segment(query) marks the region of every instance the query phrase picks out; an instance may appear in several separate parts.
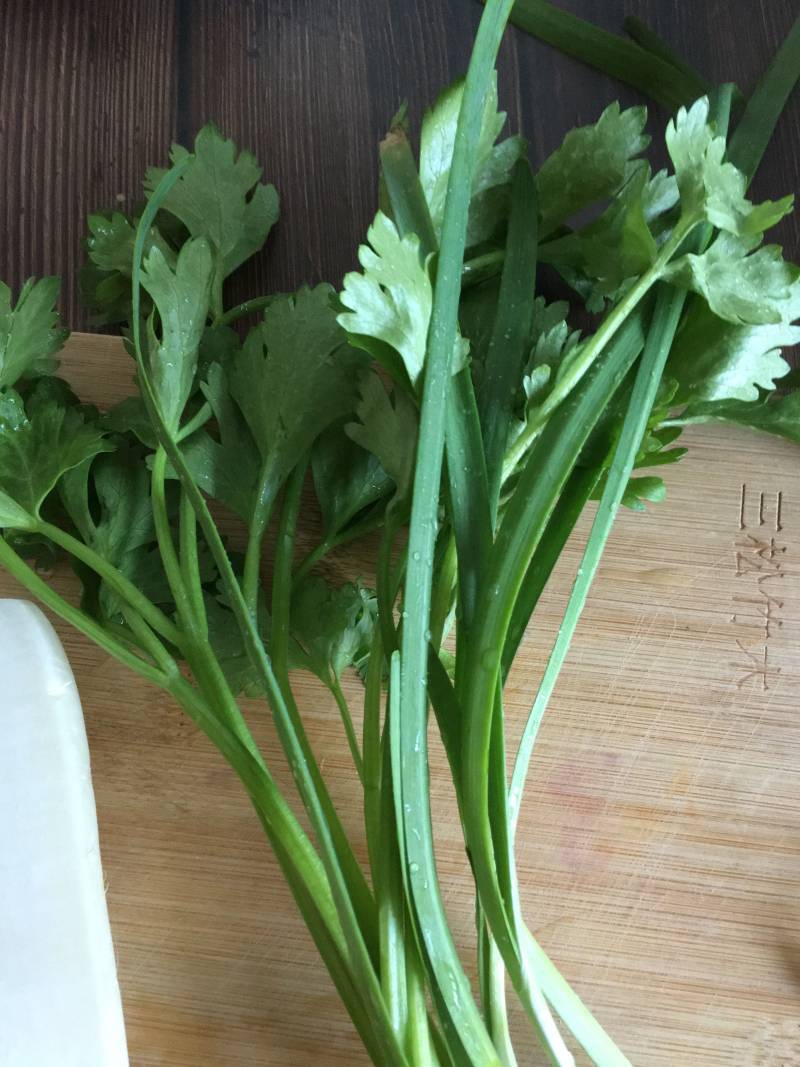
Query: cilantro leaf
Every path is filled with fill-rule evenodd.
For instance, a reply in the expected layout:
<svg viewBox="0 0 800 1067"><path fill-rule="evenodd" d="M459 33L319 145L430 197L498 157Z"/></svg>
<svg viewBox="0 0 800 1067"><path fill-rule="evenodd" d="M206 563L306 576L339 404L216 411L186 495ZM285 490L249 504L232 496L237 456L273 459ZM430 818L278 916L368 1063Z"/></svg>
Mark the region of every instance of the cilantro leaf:
<svg viewBox="0 0 800 1067"><path fill-rule="evenodd" d="M545 160L537 175L540 215L540 235L545 236L586 207L616 194L628 177L631 160L643 152L651 140L643 132L647 116L646 107L635 107L621 111L617 101L605 109L596 123L573 129L566 136L560 147Z"/></svg>
<svg viewBox="0 0 800 1067"><path fill-rule="evenodd" d="M497 83L494 75L486 100L481 129L475 153L475 166L467 236L467 248L490 238L505 212L507 188L514 165L523 153L525 143L517 136L495 143L506 121L506 114L497 110ZM420 139L420 178L437 238L441 233L447 184L452 160L455 133L464 90L464 80L459 80L444 90L423 118Z"/></svg>
<svg viewBox="0 0 800 1067"><path fill-rule="evenodd" d="M209 245L204 239L191 239L182 247L173 270L158 247L152 248L142 265L142 284L153 300L159 314L161 333L160 339L155 336L152 316L148 322L150 370L154 389L167 427L173 433L178 429L182 412L191 393L198 359L198 349L207 319L213 265Z"/></svg>
<svg viewBox="0 0 800 1067"><path fill-rule="evenodd" d="M115 567L155 604L172 604L172 596L157 547L150 495L150 479L140 446L121 446L117 451L85 462L65 475L59 487L61 498L84 543ZM118 595L98 580L95 574L81 567L79 571L84 587L84 603L98 617L111 618L121 613L122 605Z"/></svg>
<svg viewBox="0 0 800 1067"><path fill-rule="evenodd" d="M123 435L131 433L143 444L151 450L156 450L158 443L157 435L150 420L146 406L141 396L124 397L124 399L103 414L101 421L102 426L107 432Z"/></svg>
<svg viewBox="0 0 800 1067"><path fill-rule="evenodd" d="M251 153L244 151L237 156L233 141L224 138L212 123L201 129L195 140L193 162L165 199L163 209L180 219L193 237L205 237L211 246L215 259L214 292L220 291L223 280L248 258L262 248L272 227L278 219L278 195L274 187L260 182L262 170ZM158 168L149 168L144 187L149 197L166 171ZM171 150L171 162L176 163L190 155L184 147L174 144Z"/></svg>
<svg viewBox="0 0 800 1067"><path fill-rule="evenodd" d="M331 299L334 291L324 283L313 289L303 288L293 296L285 296L272 303L266 312L263 322L249 332L241 353L230 366L229 377L231 392L243 414L264 461L281 481L327 426L354 410L356 368L363 362L358 353L348 346L346 335L337 322Z"/></svg>
<svg viewBox="0 0 800 1067"><path fill-rule="evenodd" d="M50 374L57 366L53 355L61 349L68 335L68 331L57 327L58 314L54 307L60 284L56 277L47 277L38 280L28 279L22 287L16 305L12 308L10 288L0 281L0 388L13 387L21 377Z"/></svg>
<svg viewBox="0 0 800 1067"><path fill-rule="evenodd" d="M633 476L629 480L622 497L622 504L632 510L637 511L646 511L646 502L662 503L666 496L666 487L662 479L657 476Z"/></svg>
<svg viewBox="0 0 800 1067"><path fill-rule="evenodd" d="M394 482L396 499L405 501L409 496L413 480L415 457L413 449L408 444L416 440L418 417L416 409L406 394L397 388L390 396L376 373L370 371L362 376L359 384L360 397L356 405L356 411L359 421L349 423L346 427L346 432L351 439L376 456L383 469Z"/></svg>
<svg viewBox="0 0 800 1067"><path fill-rule="evenodd" d="M117 211L107 213L92 213L87 220L89 235L86 241L86 246L91 262L104 272L116 272L130 279L132 272L134 245L138 218L129 216ZM175 266L175 252L162 236L156 227L151 227L144 246L145 256L156 246L168 261L171 267Z"/></svg>
<svg viewBox="0 0 800 1067"><path fill-rule="evenodd" d="M324 538L331 538L346 528L357 515L384 497L392 486L391 480L382 467L377 456L361 447L344 432L342 425L335 425L322 433L315 443L311 455L311 466L314 485L322 516Z"/></svg>
<svg viewBox="0 0 800 1067"><path fill-rule="evenodd" d="M345 276L340 299L346 310L338 316L339 323L348 333L353 343L365 349L384 365L395 380L402 380L405 375L413 387L420 378L424 362L432 303L432 287L427 267L421 263L418 237L413 232L401 238L394 223L380 210L367 232L367 244L359 247L358 257L364 273L350 272Z"/></svg>
<svg viewBox="0 0 800 1067"><path fill-rule="evenodd" d="M540 247L540 260L554 265L573 288L581 294L590 311L602 311L606 299L616 299L627 281L645 272L655 260L657 247L646 218L645 198L650 186L649 168L643 164L633 167L625 184L600 217L580 230Z"/></svg>
<svg viewBox="0 0 800 1067"><path fill-rule="evenodd" d="M768 201L756 206L746 198L747 179L733 164L724 161L726 149L725 138L715 135L709 123L709 102L707 97L701 97L688 110L682 106L667 127L665 138L668 151L674 166L684 215L705 218L717 228L738 235L758 234L774 225L793 207L793 196L785 197L776 202Z"/></svg>
<svg viewBox="0 0 800 1067"><path fill-rule="evenodd" d="M350 272L345 276L340 300L345 309L338 317L338 322L347 332L352 344L364 349L386 368L394 380L415 386L419 383L424 364L433 298L433 290L427 266L421 262L418 237L413 232L401 237L395 224L380 210L367 233L368 244L360 246L358 256L364 272ZM469 346L463 338L457 337L453 363L453 373L464 368Z"/></svg>
<svg viewBox="0 0 800 1067"><path fill-rule="evenodd" d="M668 265L664 277L701 293L717 316L735 324L762 324L786 322L797 303L796 295L800 269L782 259L780 246L770 245L755 249L760 241L759 235L739 237L722 231L702 255L688 254Z"/></svg>
<svg viewBox="0 0 800 1067"><path fill-rule="evenodd" d="M11 528L35 529L43 502L66 472L98 453L112 449L99 428L85 421L80 411L64 404L60 394L46 388L36 388L29 397L26 406L17 392L10 391L0 396L0 491L2 495L2 523Z"/></svg>
<svg viewBox="0 0 800 1067"><path fill-rule="evenodd" d="M757 400L760 389L771 391L776 381L788 373L789 366L779 353L782 347L800 343L800 327L784 323L756 325L740 325L720 320L703 301L695 301L689 309L671 350L667 373L679 383L676 404L699 400L737 399L744 401ZM794 285L789 317L794 318L800 314L800 285Z"/></svg>
<svg viewBox="0 0 800 1067"><path fill-rule="evenodd" d="M262 695L263 689L257 672L246 649L235 616L228 606L217 597L207 594L204 599L210 642L225 677L235 695L243 694L252 698ZM259 601L259 629L265 648L269 629L269 614L262 595Z"/></svg>
<svg viewBox="0 0 800 1067"><path fill-rule="evenodd" d="M682 414L679 421L684 424L718 421L731 422L747 428L779 436L800 444L800 390L796 389L785 396L777 393L764 394L754 402L730 400L692 404Z"/></svg>
<svg viewBox="0 0 800 1067"><path fill-rule="evenodd" d="M291 628L296 645L292 651L293 666L304 668L312 672L327 686L332 687L334 681L338 681L346 668L358 662L370 645L375 624L376 608L374 596L358 584L348 583L336 589L320 577L312 576L303 581L293 592L291 608Z"/></svg>
<svg viewBox="0 0 800 1067"><path fill-rule="evenodd" d="M212 364L208 369L206 381L201 384L202 392L212 407L219 433L215 439L205 430L200 430L186 441L183 447L184 457L194 479L207 495L221 503L246 522L252 518L255 502L255 493L260 463L259 454L252 436L238 407L231 397L225 369L219 364Z"/></svg>

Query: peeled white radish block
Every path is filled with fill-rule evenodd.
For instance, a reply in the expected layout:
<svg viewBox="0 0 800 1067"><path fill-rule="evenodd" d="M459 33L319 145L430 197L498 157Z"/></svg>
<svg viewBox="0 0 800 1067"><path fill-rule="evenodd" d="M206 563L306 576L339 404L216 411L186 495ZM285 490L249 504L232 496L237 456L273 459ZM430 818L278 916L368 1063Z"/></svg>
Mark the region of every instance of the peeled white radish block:
<svg viewBox="0 0 800 1067"><path fill-rule="evenodd" d="M76 683L55 632L40 611L29 602L0 600L0 1067L125 1067L128 1063L121 1004L99 852L98 831L85 728Z"/></svg>

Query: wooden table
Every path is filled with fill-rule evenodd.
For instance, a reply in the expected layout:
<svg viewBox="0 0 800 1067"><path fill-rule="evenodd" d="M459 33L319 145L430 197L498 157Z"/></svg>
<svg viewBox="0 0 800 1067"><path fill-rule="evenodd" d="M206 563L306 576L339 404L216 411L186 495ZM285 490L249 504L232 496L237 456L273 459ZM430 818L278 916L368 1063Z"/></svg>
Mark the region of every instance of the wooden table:
<svg viewBox="0 0 800 1067"><path fill-rule="evenodd" d="M791 1067L800 1062L800 774L800 474L795 447L742 432L700 429L690 433L691 455L668 472L669 499L646 513L621 515L541 734L518 835L524 908L538 938L638 1067ZM133 1067L352 1067L366 1062L232 771L168 701L57 622L79 681L89 731L108 890ZM312 742L349 830L364 855L359 802L336 710L315 680L300 676L297 687ZM434 740L433 791L444 894L462 945L473 943L470 882L441 751ZM586 523L567 550L511 678L507 703L512 732L520 728L551 640ZM130 391L130 365L113 339L75 337L65 359L66 372L86 399L107 403ZM289 789L265 706L252 704L251 721ZM539 1064L520 1019L524 1064ZM56 586L74 592L72 577L58 573ZM14 583L0 577L0 595L15 595ZM351 678L347 689L357 703L360 684Z"/></svg>

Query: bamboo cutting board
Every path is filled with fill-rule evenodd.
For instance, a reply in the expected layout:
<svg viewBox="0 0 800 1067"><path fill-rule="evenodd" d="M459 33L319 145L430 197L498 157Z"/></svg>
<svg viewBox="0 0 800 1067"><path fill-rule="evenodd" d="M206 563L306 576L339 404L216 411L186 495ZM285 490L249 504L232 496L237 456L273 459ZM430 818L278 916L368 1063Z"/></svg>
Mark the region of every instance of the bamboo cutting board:
<svg viewBox="0 0 800 1067"><path fill-rule="evenodd" d="M541 734L518 834L525 911L535 934L637 1067L794 1067L800 1063L800 948L800 454L795 447L740 431L702 427L687 434L691 455L668 472L668 501L644 514L622 513ZM220 757L167 700L56 621L77 676L89 730L105 869L133 1067L352 1067L366 1062L236 781ZM335 709L316 681L301 675L297 687L313 744L353 840L362 841L359 801ZM547 592L536 630L528 634L507 694L511 730L519 730L544 662L587 524L582 524ZM473 943L470 882L441 753L434 740L433 792L446 903L464 945ZM76 335L69 344L63 370L84 398L106 405L131 391L132 367L114 339ZM264 705L250 706L251 721L286 787L290 787ZM521 1063L539 1064L523 1023L519 1020ZM61 590L75 589L67 572L52 579ZM2 577L0 595L16 595L14 583Z"/></svg>

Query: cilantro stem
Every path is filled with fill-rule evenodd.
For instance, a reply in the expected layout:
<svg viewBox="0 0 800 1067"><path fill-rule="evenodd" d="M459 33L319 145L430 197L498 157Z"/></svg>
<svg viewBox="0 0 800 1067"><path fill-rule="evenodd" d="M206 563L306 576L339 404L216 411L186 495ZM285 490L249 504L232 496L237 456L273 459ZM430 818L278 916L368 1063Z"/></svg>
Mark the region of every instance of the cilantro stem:
<svg viewBox="0 0 800 1067"><path fill-rule="evenodd" d="M303 580L314 567L331 552L347 544L376 530L382 526L385 520L384 510L379 507L375 507L361 520L350 525L333 536L326 538L303 558L295 569L293 580L296 584Z"/></svg>
<svg viewBox="0 0 800 1067"><path fill-rule="evenodd" d="M284 492L277 537L272 592L272 618L270 636L270 651L275 673L288 689L288 656L291 625L291 601L293 556L302 489L307 468L307 456L292 470Z"/></svg>
<svg viewBox="0 0 800 1067"><path fill-rule="evenodd" d="M165 482L167 466L167 455L164 449L159 447L154 455L151 477L151 497L155 531L165 573L183 627L189 634L197 630L193 604L184 583L184 578L178 555L175 548L167 507Z"/></svg>
<svg viewBox="0 0 800 1067"><path fill-rule="evenodd" d="M497 275L500 271L505 258L505 249L498 249L478 255L464 262L462 274L462 287L465 288L477 284Z"/></svg>
<svg viewBox="0 0 800 1067"><path fill-rule="evenodd" d="M363 788L365 782L364 765L349 707L340 683L335 673L331 672L329 687L339 710L347 741L360 782Z"/></svg>
<svg viewBox="0 0 800 1067"><path fill-rule="evenodd" d="M250 314L265 310L276 298L275 294L251 299L233 307L217 318L214 323L214 327L218 327L227 326L236 321Z"/></svg>
<svg viewBox="0 0 800 1067"><path fill-rule="evenodd" d="M181 647L182 635L174 623L116 568L86 544L55 525L40 520L38 526L40 532L91 569L151 626L155 630L177 647Z"/></svg>
<svg viewBox="0 0 800 1067"><path fill-rule="evenodd" d="M193 434L203 427L213 416L213 410L209 402L205 401L193 417L186 422L180 429L176 437L176 441L181 442L187 439Z"/></svg>
<svg viewBox="0 0 800 1067"><path fill-rule="evenodd" d="M178 677L169 688L172 695L222 753L237 773L249 795L295 900L324 962L356 1028L374 1062L380 1062L381 1044L375 1035L375 1026L349 964L347 950L327 879L317 853L285 801L269 771L254 762L253 758L211 712L206 703L182 677Z"/></svg>
<svg viewBox="0 0 800 1067"><path fill-rule="evenodd" d="M24 588L38 599L55 614L91 640L112 657L147 680L159 686L165 686L169 680L164 671L145 660L114 638L98 623L59 595L17 554L4 537L0 536L0 563Z"/></svg>
<svg viewBox="0 0 800 1067"><path fill-rule="evenodd" d="M257 619L257 607L261 576L261 566L263 542L280 485L280 480L271 463L267 461L262 470L257 491L257 501L249 527L242 586L244 598L253 619Z"/></svg>
<svg viewBox="0 0 800 1067"><path fill-rule="evenodd" d="M185 490L181 487L179 509L179 526L180 562L184 585L192 605L193 614L199 629L205 639L208 635L208 626L199 565L196 516Z"/></svg>

